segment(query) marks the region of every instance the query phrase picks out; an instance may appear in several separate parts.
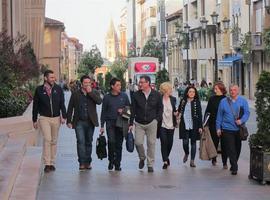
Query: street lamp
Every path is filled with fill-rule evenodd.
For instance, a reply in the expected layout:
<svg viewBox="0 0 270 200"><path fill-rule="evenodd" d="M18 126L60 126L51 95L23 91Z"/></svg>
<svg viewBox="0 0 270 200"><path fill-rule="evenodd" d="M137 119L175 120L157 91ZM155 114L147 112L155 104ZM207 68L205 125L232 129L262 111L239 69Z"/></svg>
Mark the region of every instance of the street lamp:
<svg viewBox="0 0 270 200"><path fill-rule="evenodd" d="M187 61L186 61L187 63L186 68L187 66L187 70L186 79L188 81L190 81L190 71L189 56L189 36L190 26L186 23L184 27L184 31L186 35L185 42L185 48L187 52Z"/></svg>
<svg viewBox="0 0 270 200"><path fill-rule="evenodd" d="M137 56L139 57L140 56L140 52L141 48L139 47L137 47Z"/></svg>
<svg viewBox="0 0 270 200"><path fill-rule="evenodd" d="M270 0L264 0L265 8L268 14L270 14Z"/></svg>
<svg viewBox="0 0 270 200"><path fill-rule="evenodd" d="M219 15L215 12L214 12L210 15L212 19L212 25L210 26L214 26L213 30L214 42L214 55L215 59L214 70L214 81L217 82L218 80L218 60L217 51L217 47L216 34L221 30L218 30L218 17ZM225 17L222 21L225 32L226 31L229 29L229 24L230 20L229 19ZM207 29L207 25L208 21L204 16L200 21L202 26L202 29L205 30Z"/></svg>

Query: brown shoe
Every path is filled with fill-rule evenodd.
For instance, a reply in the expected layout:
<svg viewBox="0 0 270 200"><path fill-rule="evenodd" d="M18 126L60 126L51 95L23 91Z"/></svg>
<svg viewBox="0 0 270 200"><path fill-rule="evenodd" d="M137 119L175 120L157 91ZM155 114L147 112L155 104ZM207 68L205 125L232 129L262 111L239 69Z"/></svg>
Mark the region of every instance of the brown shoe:
<svg viewBox="0 0 270 200"><path fill-rule="evenodd" d="M223 169L227 170L228 168L227 164L224 164L223 167Z"/></svg>
<svg viewBox="0 0 270 200"><path fill-rule="evenodd" d="M191 159L190 163L190 167L194 167L195 169L196 166L193 159L192 161Z"/></svg>
<svg viewBox="0 0 270 200"><path fill-rule="evenodd" d="M56 169L54 165L50 165L50 169L51 171L55 171Z"/></svg>
<svg viewBox="0 0 270 200"><path fill-rule="evenodd" d="M86 170L86 166L82 164L79 166L79 170L81 171Z"/></svg>
<svg viewBox="0 0 270 200"><path fill-rule="evenodd" d="M45 165L44 171L45 173L49 173L51 171L50 166L51 165Z"/></svg>
<svg viewBox="0 0 270 200"><path fill-rule="evenodd" d="M186 163L188 159L188 154L185 154L185 155L183 159L183 163Z"/></svg>
<svg viewBox="0 0 270 200"><path fill-rule="evenodd" d="M91 164L87 164L89 165L85 165L85 167L87 170L91 170L92 169Z"/></svg>

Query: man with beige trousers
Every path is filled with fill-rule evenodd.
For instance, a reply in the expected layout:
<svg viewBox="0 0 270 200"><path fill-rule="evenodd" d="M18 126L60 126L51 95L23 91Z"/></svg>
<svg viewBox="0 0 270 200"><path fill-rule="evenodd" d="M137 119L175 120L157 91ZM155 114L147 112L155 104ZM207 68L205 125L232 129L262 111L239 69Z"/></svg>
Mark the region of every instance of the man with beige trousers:
<svg viewBox="0 0 270 200"><path fill-rule="evenodd" d="M66 110L64 102L64 94L62 88L55 83L55 77L54 72L50 70L46 70L44 73L44 84L37 87L35 93L33 101L33 105L32 118L34 128L36 129L40 127L43 137L43 159L45 167L43 171L47 173L51 171L55 171L55 164L57 145L57 141L60 125L61 123L65 123L66 115ZM37 117L39 113L39 118Z"/></svg>

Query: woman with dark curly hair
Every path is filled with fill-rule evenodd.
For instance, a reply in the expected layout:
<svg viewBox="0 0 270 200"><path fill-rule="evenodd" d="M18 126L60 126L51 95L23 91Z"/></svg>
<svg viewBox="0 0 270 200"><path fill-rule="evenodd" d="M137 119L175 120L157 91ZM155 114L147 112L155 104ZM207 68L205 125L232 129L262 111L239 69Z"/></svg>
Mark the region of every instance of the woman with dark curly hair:
<svg viewBox="0 0 270 200"><path fill-rule="evenodd" d="M179 112L181 116L181 120L179 128L179 135L181 140L182 138L183 142L183 147L185 154L183 161L185 163L187 162L189 154L189 140L190 138L191 148L191 154L190 167L196 167L195 163L194 163L196 152L196 141L200 139L200 135L202 132L202 110L200 101L198 93L195 87L194 86L190 86L186 88L183 99L180 102L180 104L178 108L178 112Z"/></svg>
<svg viewBox="0 0 270 200"><path fill-rule="evenodd" d="M205 112L205 116L208 114L210 114L209 121L208 119L208 124L212 139L216 148L217 149L218 149L218 145L220 140L218 136L217 137L216 124L216 118L218 110L219 105L221 100L226 97L226 93L227 93L225 85L221 82L218 82L214 84L214 92L215 94L209 99ZM225 169L229 168L227 166L227 157L224 150L223 152L222 150L222 156L223 168ZM216 157L212 159L212 165L215 166L217 162L217 161ZM221 149L224 149L224 145L222 140L221 143Z"/></svg>

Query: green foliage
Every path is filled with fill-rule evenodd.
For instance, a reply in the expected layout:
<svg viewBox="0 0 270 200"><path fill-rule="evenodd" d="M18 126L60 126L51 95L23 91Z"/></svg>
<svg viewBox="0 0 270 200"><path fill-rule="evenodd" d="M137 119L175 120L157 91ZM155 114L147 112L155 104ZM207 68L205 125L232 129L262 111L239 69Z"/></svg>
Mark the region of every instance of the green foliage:
<svg viewBox="0 0 270 200"><path fill-rule="evenodd" d="M256 85L257 90L255 95L256 99L255 105L256 107L257 118L258 126L257 124L258 129L256 134L251 135L250 140L249 138L249 143L252 148L261 148L265 151L270 151L270 114L269 116L270 110L270 72L263 71L260 76L259 80Z"/></svg>
<svg viewBox="0 0 270 200"><path fill-rule="evenodd" d="M156 82L156 86L159 91L159 89L160 85L164 82L168 82L169 80L169 74L168 72L165 68L157 72Z"/></svg>
<svg viewBox="0 0 270 200"><path fill-rule="evenodd" d="M104 80L102 76L103 76L102 73L99 73L97 76L97 80L99 84L100 89L104 90Z"/></svg>
<svg viewBox="0 0 270 200"><path fill-rule="evenodd" d="M266 54L269 56L270 54L270 28L266 29L265 29L263 34L263 38L265 49Z"/></svg>
<svg viewBox="0 0 270 200"><path fill-rule="evenodd" d="M109 72L108 71L105 75L105 92L107 93L110 89L110 81L112 78L113 77L111 73Z"/></svg>
<svg viewBox="0 0 270 200"><path fill-rule="evenodd" d="M102 56L101 58L101 53L100 51L96 45L93 45L91 50L89 51L84 53L81 61L78 68L78 76L80 77L83 75L90 74L94 74L96 68L101 67L104 62Z"/></svg>
<svg viewBox="0 0 270 200"><path fill-rule="evenodd" d="M251 50L252 46L251 39L251 33L249 32L247 33L243 35L245 36L242 36L240 44L241 52L243 56L243 62L246 63L250 63L251 61Z"/></svg>
<svg viewBox="0 0 270 200"><path fill-rule="evenodd" d="M163 61L162 52L162 43L155 39L149 39L146 43L144 47L143 46L142 54L140 55L148 57L154 57L159 59L159 63L161 63Z"/></svg>
<svg viewBox="0 0 270 200"><path fill-rule="evenodd" d="M112 76L117 78L121 80L121 84L123 92L126 88L126 83L125 78L124 76L128 66L128 61L126 59L122 58L118 58L112 65L111 67L111 71L110 72Z"/></svg>

